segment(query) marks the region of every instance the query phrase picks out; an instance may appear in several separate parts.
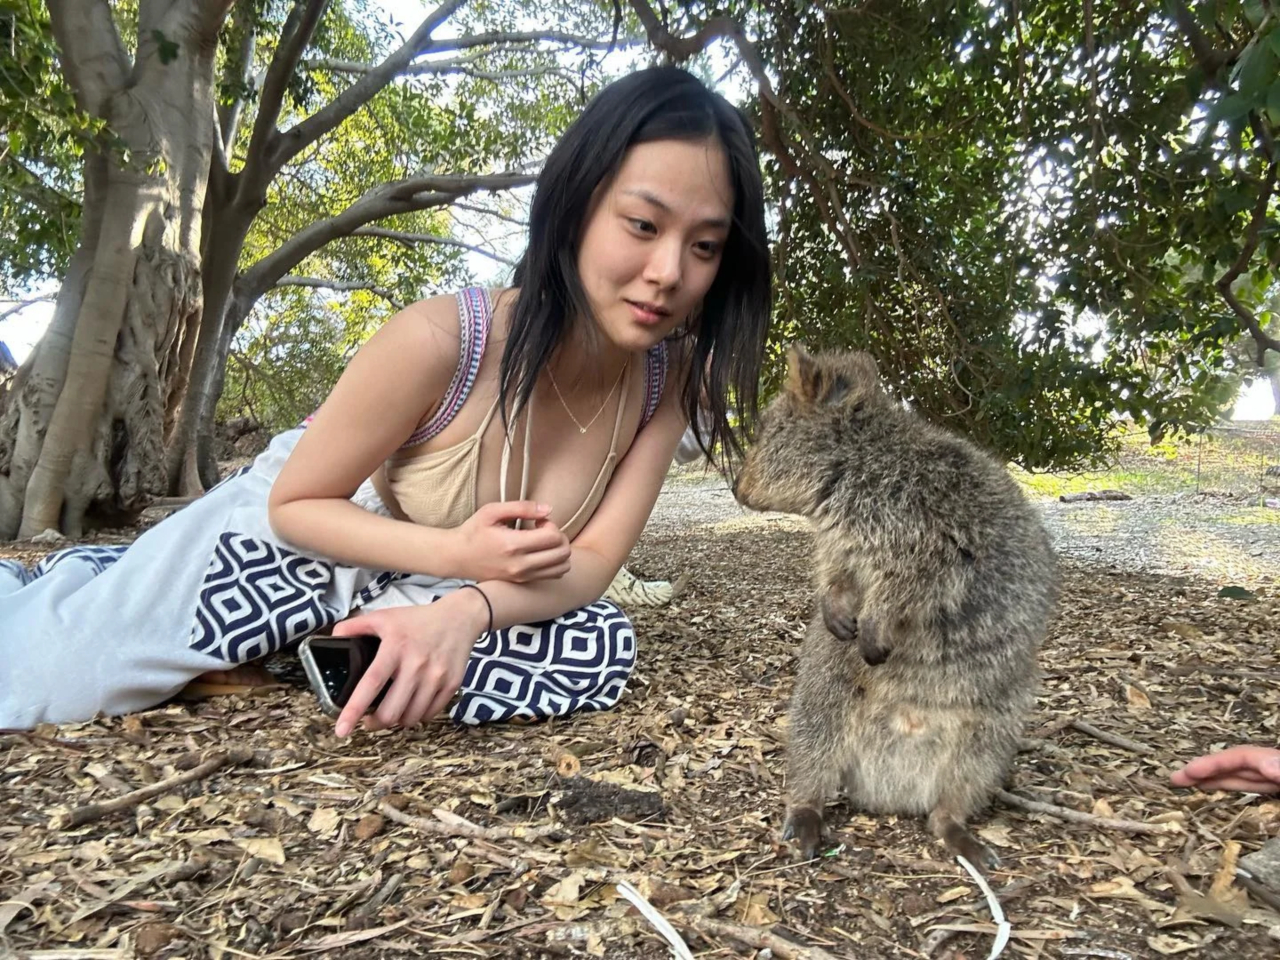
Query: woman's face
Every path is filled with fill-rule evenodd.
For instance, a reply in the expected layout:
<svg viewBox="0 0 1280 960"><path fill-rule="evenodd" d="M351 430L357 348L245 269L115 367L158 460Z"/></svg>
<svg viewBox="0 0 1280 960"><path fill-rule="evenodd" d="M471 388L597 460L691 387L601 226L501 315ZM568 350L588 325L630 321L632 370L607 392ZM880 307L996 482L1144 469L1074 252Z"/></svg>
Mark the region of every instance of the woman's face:
<svg viewBox="0 0 1280 960"><path fill-rule="evenodd" d="M728 162L718 142L664 140L640 144L629 149L614 179L602 187L587 220L578 253L578 272L602 333L617 346L629 351L648 349L686 321L714 281L731 224L733 198Z"/></svg>

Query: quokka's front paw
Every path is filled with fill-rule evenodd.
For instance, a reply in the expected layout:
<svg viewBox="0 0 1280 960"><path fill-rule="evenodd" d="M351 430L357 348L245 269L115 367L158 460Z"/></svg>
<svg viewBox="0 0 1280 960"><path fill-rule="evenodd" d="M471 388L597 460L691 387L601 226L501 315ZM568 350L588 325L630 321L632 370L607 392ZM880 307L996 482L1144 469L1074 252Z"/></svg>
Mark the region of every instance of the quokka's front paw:
<svg viewBox="0 0 1280 960"><path fill-rule="evenodd" d="M822 599L821 608L824 624L829 633L837 639L846 643L855 641L859 635L859 625L856 616L849 610L847 606L838 602L830 592Z"/></svg>
<svg viewBox="0 0 1280 960"><path fill-rule="evenodd" d="M857 642L860 655L869 666L876 666L885 662L889 657L891 650L882 643L881 636L882 632L878 622L870 617L863 617L858 622Z"/></svg>
<svg viewBox="0 0 1280 960"><path fill-rule="evenodd" d="M819 811L811 807L797 807L789 810L784 825L782 839L792 841L805 860L814 858L825 835L825 827L822 815Z"/></svg>

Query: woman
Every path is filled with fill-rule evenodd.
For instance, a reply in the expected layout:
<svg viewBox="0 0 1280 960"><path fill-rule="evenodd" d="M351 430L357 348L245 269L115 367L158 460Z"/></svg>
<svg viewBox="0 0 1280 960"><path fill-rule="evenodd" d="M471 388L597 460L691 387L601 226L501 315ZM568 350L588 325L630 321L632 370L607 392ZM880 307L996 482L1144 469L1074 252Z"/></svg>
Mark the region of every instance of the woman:
<svg viewBox="0 0 1280 960"><path fill-rule="evenodd" d="M337 721L337 734L348 735L385 684L391 683L367 726L412 725L441 711L462 685L451 715L460 722L557 715L616 704L634 662L634 637L623 613L600 597L639 536L686 423L695 421L700 391L705 391L710 424L705 446L739 447L726 416L727 395L750 424L771 304L760 173L750 128L740 113L683 70L654 67L603 89L553 149L540 176L531 210L529 243L510 291L471 290L418 303L394 316L362 348L306 428L279 435L253 465L124 548L71 548L28 571L13 564L0 573L0 623L8 662L0 686L0 728L139 710L168 698L192 678L264 656L317 631L379 636L380 652Z"/></svg>

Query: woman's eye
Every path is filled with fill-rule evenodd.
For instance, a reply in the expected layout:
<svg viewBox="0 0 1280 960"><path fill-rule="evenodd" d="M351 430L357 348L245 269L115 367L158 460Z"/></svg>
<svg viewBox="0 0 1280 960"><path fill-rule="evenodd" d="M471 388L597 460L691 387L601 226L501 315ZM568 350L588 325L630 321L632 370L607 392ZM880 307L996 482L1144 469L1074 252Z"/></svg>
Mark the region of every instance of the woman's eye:
<svg viewBox="0 0 1280 960"><path fill-rule="evenodd" d="M720 251L721 247L720 243L713 241L703 241L695 244L695 249L702 255L706 257L715 257Z"/></svg>
<svg viewBox="0 0 1280 960"><path fill-rule="evenodd" d="M632 227L638 231L644 233L648 233L657 232L652 222L643 219L635 218L628 218Z"/></svg>

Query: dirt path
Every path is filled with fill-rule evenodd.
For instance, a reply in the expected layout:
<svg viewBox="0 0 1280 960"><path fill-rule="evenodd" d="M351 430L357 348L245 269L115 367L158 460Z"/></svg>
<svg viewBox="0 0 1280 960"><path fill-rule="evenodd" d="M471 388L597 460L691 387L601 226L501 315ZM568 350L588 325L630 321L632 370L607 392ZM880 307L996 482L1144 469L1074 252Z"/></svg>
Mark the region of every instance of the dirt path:
<svg viewBox="0 0 1280 960"><path fill-rule="evenodd" d="M1055 498L1036 499L1059 556L1124 571L1184 577L1200 577L1223 582L1280 583L1280 510L1257 505L1257 498L1202 494L1168 494L1137 497L1131 501L1062 503ZM722 480L699 469L674 473L663 489L645 532L659 537L704 528L720 530L805 529L804 521L778 514L755 514L739 506Z"/></svg>

